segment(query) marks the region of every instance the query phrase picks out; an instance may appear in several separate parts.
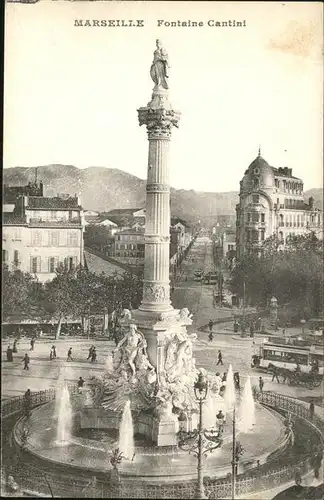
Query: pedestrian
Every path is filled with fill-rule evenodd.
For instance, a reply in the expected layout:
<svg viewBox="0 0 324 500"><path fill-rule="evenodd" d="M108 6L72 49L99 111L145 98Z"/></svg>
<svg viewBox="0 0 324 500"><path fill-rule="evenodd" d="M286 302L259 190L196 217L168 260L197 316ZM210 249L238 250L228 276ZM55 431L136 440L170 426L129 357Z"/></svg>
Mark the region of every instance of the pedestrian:
<svg viewBox="0 0 324 500"><path fill-rule="evenodd" d="M9 362L13 362L13 351L10 345L9 345L7 349L7 361Z"/></svg>
<svg viewBox="0 0 324 500"><path fill-rule="evenodd" d="M50 361L53 360L53 352L51 348L50 353Z"/></svg>
<svg viewBox="0 0 324 500"><path fill-rule="evenodd" d="M54 345L52 345L52 356L54 360L57 356L56 351L56 346Z"/></svg>
<svg viewBox="0 0 324 500"><path fill-rule="evenodd" d="M239 392L240 390L240 377L239 372L235 372L234 375L234 381L235 387Z"/></svg>
<svg viewBox="0 0 324 500"><path fill-rule="evenodd" d="M209 340L212 341L213 341L213 332L210 332L208 336Z"/></svg>
<svg viewBox="0 0 324 500"><path fill-rule="evenodd" d="M24 362L24 370L29 370L29 367L30 359L27 353L25 353L25 355L22 361Z"/></svg>
<svg viewBox="0 0 324 500"><path fill-rule="evenodd" d="M283 338L285 336L286 330L287 329L283 328L282 332Z"/></svg>
<svg viewBox="0 0 324 500"><path fill-rule="evenodd" d="M255 323L251 322L250 327L250 338L254 338L254 330L255 332L254 328L254 324Z"/></svg>
<svg viewBox="0 0 324 500"><path fill-rule="evenodd" d="M92 352L94 348L94 345L91 345L90 349L89 347L89 351L88 355L87 360L91 359L92 355Z"/></svg>
<svg viewBox="0 0 324 500"><path fill-rule="evenodd" d="M80 375L77 385L78 389L82 389L84 385L85 382L83 378Z"/></svg>
<svg viewBox="0 0 324 500"><path fill-rule="evenodd" d="M31 408L31 392L28 388L24 395L24 399L23 403L25 416L28 418L30 416Z"/></svg>
<svg viewBox="0 0 324 500"><path fill-rule="evenodd" d="M309 412L311 421L313 420L315 411L315 406L313 401L311 401L309 407Z"/></svg>
<svg viewBox="0 0 324 500"><path fill-rule="evenodd" d="M222 383L222 378L220 374L220 372L216 372L216 384L218 384L220 386Z"/></svg>
<svg viewBox="0 0 324 500"><path fill-rule="evenodd" d="M273 382L275 378L277 381L277 383L280 383L278 376L278 371L276 367L274 365L273 370L273 374L271 382L272 381Z"/></svg>
<svg viewBox="0 0 324 500"><path fill-rule="evenodd" d="M31 351L34 351L35 340L33 337L30 342L31 347L30 348Z"/></svg>
<svg viewBox="0 0 324 500"><path fill-rule="evenodd" d="M15 481L13 476L11 475L8 476L7 485L8 489L10 493L14 493L16 496L18 491L19 493L19 486Z"/></svg>
<svg viewBox="0 0 324 500"><path fill-rule="evenodd" d="M72 347L70 347L67 354L67 361L73 361L72 354Z"/></svg>
<svg viewBox="0 0 324 500"><path fill-rule="evenodd" d="M213 322L210 318L210 320L208 324L209 330L212 334L213 325Z"/></svg>
<svg viewBox="0 0 324 500"><path fill-rule="evenodd" d="M223 414L222 410L218 410L220 411L216 414L216 423L220 434L222 433L225 419L225 415Z"/></svg>
<svg viewBox="0 0 324 500"><path fill-rule="evenodd" d="M17 353L18 351L17 352L17 347L18 339L15 339L13 345L13 350L12 348L13 353Z"/></svg>
<svg viewBox="0 0 324 500"><path fill-rule="evenodd" d="M261 376L259 378L259 388L261 393L263 392L264 382Z"/></svg>
<svg viewBox="0 0 324 500"><path fill-rule="evenodd" d="M96 349L94 346L92 351L91 358L91 362L95 362L97 357Z"/></svg>
<svg viewBox="0 0 324 500"><path fill-rule="evenodd" d="M221 350L219 350L218 353L218 358L217 365L219 364L223 365L222 354Z"/></svg>

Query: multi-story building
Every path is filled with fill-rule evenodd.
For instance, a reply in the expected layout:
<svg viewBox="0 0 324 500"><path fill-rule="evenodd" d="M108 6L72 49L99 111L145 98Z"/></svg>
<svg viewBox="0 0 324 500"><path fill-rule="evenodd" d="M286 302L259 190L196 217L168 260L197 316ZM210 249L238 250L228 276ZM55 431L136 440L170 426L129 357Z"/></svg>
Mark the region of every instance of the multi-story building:
<svg viewBox="0 0 324 500"><path fill-rule="evenodd" d="M246 252L254 251L259 253L264 240L273 235L277 236L281 243L281 249L285 246L287 239L290 235L298 235L313 231L321 238L323 225L322 212L314 206L314 199L310 197L307 205L304 201L303 180L292 175L292 168L276 168L271 166L262 158L259 150L258 156L249 166L240 184L239 202L236 206L236 238L237 258L241 258Z"/></svg>
<svg viewBox="0 0 324 500"><path fill-rule="evenodd" d="M144 253L145 249L144 236L144 228L129 228L115 233L115 250L114 257L121 262L131 265L138 266L144 265Z"/></svg>
<svg viewBox="0 0 324 500"><path fill-rule="evenodd" d="M41 196L32 196L18 193L16 199L9 200L13 203L9 203L5 193L5 202L3 209L2 258L4 263L8 265L10 269L18 269L30 273L41 282L54 279L57 266L61 263L67 268L83 264L83 238L84 224L83 211L77 196L61 198L57 197L52 198Z"/></svg>
<svg viewBox="0 0 324 500"><path fill-rule="evenodd" d="M224 232L222 236L222 240L223 256L228 262L231 262L236 255L236 235L235 231L227 230L229 231Z"/></svg>

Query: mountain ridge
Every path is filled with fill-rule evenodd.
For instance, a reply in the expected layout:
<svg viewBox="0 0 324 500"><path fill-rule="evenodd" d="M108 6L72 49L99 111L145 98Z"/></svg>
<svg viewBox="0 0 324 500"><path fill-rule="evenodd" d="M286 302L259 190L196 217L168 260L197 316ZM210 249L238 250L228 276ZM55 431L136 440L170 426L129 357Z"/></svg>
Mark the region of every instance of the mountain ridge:
<svg viewBox="0 0 324 500"><path fill-rule="evenodd" d="M116 208L131 208L144 206L146 197L146 180L118 169L112 168L90 166L84 169L80 169L72 165L54 164L35 167L14 167L3 169L3 183L9 185L24 185L35 180L37 167L37 180L44 182L44 196L54 196L61 194L80 195L83 208L87 210L95 210L101 212L107 212ZM171 188L171 211L173 215L189 220L197 219L206 220L219 215L225 215L235 221L235 207L238 202L238 191L218 192L208 192L200 191ZM306 200L310 196L314 197L316 206L321 208L323 203L323 191L319 188L314 188L304 193Z"/></svg>

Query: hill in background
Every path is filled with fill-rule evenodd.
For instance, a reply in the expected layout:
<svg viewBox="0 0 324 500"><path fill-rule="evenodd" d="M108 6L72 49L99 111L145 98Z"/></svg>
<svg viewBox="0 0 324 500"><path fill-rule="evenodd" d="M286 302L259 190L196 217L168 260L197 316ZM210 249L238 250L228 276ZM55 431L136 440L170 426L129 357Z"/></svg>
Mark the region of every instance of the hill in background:
<svg viewBox="0 0 324 500"><path fill-rule="evenodd" d="M145 187L146 181L126 172L120 170L101 167L89 167L85 169L80 169L70 165L53 164L37 167L37 177L44 183L44 196L54 196L61 194L80 195L84 209L102 212L107 212L116 208L134 208L144 206L146 194ZM235 206L238 201L238 192L234 191L222 193L204 192L171 188L171 211L174 216L181 217L189 221L200 219L202 223L211 222L218 215L227 215L233 222L235 219ZM35 180L36 167L16 167L3 170L3 184L12 185L24 185ZM322 209L323 201L323 189L312 189L305 192L305 201L310 196L314 197L316 206Z"/></svg>

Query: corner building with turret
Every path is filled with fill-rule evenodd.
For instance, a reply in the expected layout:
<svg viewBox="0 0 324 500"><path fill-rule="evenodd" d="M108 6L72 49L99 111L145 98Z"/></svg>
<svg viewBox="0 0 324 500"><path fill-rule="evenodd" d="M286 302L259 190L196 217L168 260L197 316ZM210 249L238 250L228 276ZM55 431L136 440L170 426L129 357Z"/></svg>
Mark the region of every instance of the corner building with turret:
<svg viewBox="0 0 324 500"><path fill-rule="evenodd" d="M243 178L240 182L239 202L236 206L236 244L238 261L244 254L252 252L260 253L264 240L274 235L281 241L280 249L283 249L290 235L297 235L306 234L313 231L318 238L322 238L323 223L322 211L314 207L314 200L311 196L306 204L304 200L303 187L303 181L299 178L292 176L292 168L284 167L275 168L269 165L261 155L259 149L259 154L246 170Z"/></svg>

